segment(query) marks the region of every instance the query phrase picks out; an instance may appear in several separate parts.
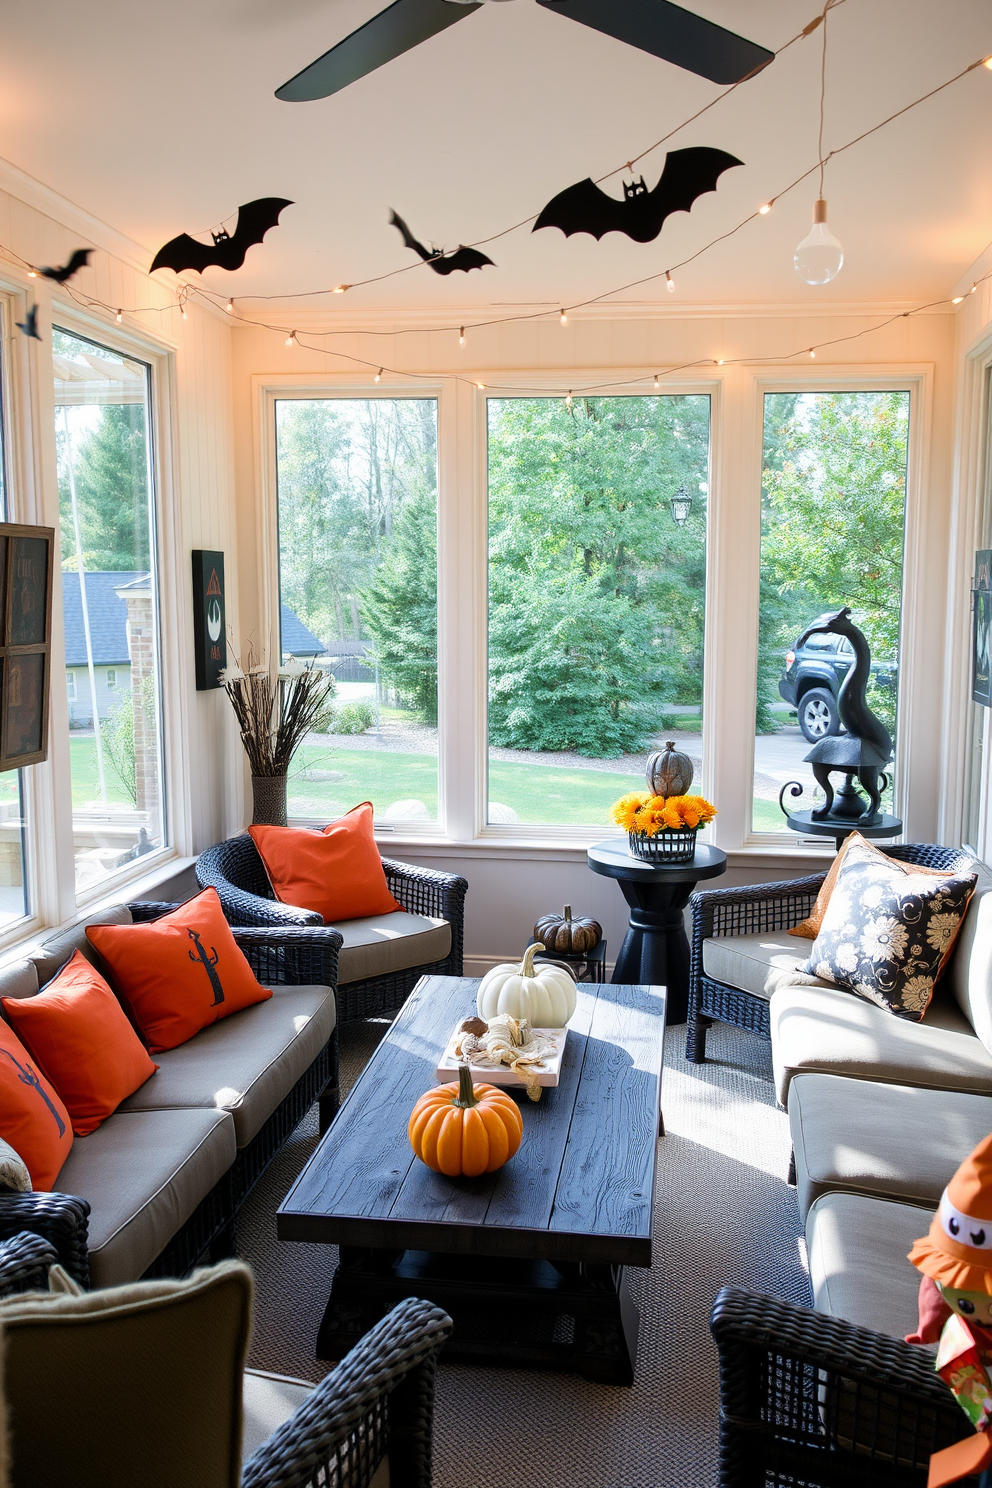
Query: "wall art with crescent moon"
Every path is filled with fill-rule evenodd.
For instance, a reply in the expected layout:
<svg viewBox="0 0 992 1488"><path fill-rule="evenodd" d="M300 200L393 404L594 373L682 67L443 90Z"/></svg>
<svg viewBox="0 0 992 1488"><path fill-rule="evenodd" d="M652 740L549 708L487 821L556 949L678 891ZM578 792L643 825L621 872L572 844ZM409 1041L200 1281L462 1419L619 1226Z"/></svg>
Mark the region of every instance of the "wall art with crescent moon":
<svg viewBox="0 0 992 1488"><path fill-rule="evenodd" d="M209 690L221 687L220 673L227 665L226 601L223 551L192 550L196 690Z"/></svg>

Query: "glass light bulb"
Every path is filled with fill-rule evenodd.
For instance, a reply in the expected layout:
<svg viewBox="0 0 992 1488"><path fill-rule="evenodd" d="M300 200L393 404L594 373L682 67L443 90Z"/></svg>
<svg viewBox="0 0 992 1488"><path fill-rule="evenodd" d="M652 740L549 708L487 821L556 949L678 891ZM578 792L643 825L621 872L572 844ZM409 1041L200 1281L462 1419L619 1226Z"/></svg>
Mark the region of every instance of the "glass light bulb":
<svg viewBox="0 0 992 1488"><path fill-rule="evenodd" d="M812 229L796 248L794 256L795 269L800 278L812 285L827 284L839 273L844 261L843 246L827 227L826 200L820 197L814 205L814 217Z"/></svg>

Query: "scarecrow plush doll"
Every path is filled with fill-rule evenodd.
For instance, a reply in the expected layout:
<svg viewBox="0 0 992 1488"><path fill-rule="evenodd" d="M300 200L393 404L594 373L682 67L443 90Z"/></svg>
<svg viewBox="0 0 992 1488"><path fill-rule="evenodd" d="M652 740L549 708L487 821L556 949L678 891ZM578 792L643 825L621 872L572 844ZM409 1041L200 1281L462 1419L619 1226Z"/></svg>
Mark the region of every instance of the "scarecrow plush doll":
<svg viewBox="0 0 992 1488"><path fill-rule="evenodd" d="M927 1236L915 1242L908 1259L923 1273L920 1286L918 1331L907 1336L907 1343L938 1344L936 1367L974 1427L976 1434L931 1457L928 1488L939 1488L971 1474L982 1473L982 1488L992 1488L992 1472L983 1472L992 1462L992 1135L982 1141L962 1164L945 1190Z"/></svg>

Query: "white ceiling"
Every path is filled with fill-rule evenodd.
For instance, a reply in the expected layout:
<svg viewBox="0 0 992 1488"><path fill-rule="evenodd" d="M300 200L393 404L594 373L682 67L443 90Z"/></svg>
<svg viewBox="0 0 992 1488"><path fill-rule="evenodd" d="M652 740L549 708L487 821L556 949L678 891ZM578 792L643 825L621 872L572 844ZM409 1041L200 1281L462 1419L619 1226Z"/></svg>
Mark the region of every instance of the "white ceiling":
<svg viewBox="0 0 992 1488"><path fill-rule="evenodd" d="M387 219L394 207L422 239L449 248L487 236L539 209L553 194L589 174L598 176L645 147L720 92L710 83L523 0L485 8L335 97L309 104L280 103L273 89L383 6L381 0L101 0L4 0L0 60L0 155L150 250L180 231L204 232L254 196L281 195L296 201L237 274L208 269L203 282L238 295L300 291L388 272L414 260ZM677 299L694 303L916 301L945 295L992 237L992 72L981 69L827 167L830 220L848 255L843 271L829 287L807 288L794 275L791 252L808 225L816 178L678 275ZM820 50L818 31L673 139L672 148L701 143L727 149L745 161L687 214L670 218L656 244L521 230L490 247L498 268L442 279L426 267L350 293L347 309L399 306L454 311L529 302L572 303L663 269L730 227L816 161ZM830 18L825 146L833 149L992 50L992 6L979 0L847 0ZM692 0L693 9L772 48L778 48L816 14L819 0ZM671 303L661 281L626 298ZM651 186L664 159L660 149L644 165Z"/></svg>

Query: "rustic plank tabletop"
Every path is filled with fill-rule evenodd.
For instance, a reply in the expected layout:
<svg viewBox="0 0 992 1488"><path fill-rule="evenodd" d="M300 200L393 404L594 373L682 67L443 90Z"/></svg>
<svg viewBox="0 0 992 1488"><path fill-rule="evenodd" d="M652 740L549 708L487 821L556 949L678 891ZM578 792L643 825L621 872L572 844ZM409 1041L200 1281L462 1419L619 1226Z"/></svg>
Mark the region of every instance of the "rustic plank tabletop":
<svg viewBox="0 0 992 1488"><path fill-rule="evenodd" d="M635 1266L651 1265L652 1223L665 1020L665 989L657 986L579 984L558 1088L546 1090L537 1104L519 1092L525 1134L519 1153L499 1172L474 1180L454 1180L434 1173L414 1157L407 1138L408 1117L418 1097L436 1082L436 1061L455 1023L474 1012L478 979L427 976L419 983L353 1089L336 1120L277 1212L279 1238L396 1251L407 1249L454 1254Z"/></svg>

